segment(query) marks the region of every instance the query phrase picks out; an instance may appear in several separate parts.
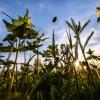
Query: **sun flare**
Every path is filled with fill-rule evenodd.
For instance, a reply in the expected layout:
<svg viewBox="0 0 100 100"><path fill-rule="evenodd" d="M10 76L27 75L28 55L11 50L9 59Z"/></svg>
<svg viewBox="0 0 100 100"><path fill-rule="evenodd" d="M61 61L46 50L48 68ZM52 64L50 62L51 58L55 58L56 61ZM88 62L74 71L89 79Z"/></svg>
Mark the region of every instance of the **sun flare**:
<svg viewBox="0 0 100 100"><path fill-rule="evenodd" d="M80 69L80 60L76 60L74 64L76 69Z"/></svg>

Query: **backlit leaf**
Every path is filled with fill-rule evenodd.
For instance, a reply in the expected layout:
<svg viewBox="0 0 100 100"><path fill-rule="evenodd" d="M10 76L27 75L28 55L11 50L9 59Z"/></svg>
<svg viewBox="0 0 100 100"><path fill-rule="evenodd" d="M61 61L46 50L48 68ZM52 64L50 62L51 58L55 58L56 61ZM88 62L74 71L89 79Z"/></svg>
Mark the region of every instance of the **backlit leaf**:
<svg viewBox="0 0 100 100"><path fill-rule="evenodd" d="M9 32L13 32L13 31L16 27L16 26L12 24L7 22L7 21L3 19L4 24L5 24L7 29Z"/></svg>
<svg viewBox="0 0 100 100"><path fill-rule="evenodd" d="M87 45L92 36L93 36L94 32L95 31L92 31L89 36L88 36L84 45L84 50Z"/></svg>

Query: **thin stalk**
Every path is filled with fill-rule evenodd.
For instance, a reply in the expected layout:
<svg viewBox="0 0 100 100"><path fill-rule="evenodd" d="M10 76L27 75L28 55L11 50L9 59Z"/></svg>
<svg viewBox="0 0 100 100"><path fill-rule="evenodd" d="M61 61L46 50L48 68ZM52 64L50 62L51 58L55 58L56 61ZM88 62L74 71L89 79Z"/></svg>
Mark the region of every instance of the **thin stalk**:
<svg viewBox="0 0 100 100"><path fill-rule="evenodd" d="M36 65L38 76L39 74L39 55L38 51L39 53L39 48L37 48L37 61Z"/></svg>
<svg viewBox="0 0 100 100"><path fill-rule="evenodd" d="M18 57L18 51L17 49L16 54L14 66L12 70L12 76L10 85L8 91L10 92L11 91L14 80L14 72L16 67L16 90L17 88L17 65L16 65ZM19 49L20 42L20 38L19 41L18 47ZM17 47L16 46L16 48L17 48Z"/></svg>
<svg viewBox="0 0 100 100"><path fill-rule="evenodd" d="M29 58L28 62L25 64L28 64L24 66L26 67L21 79L20 85L20 89L18 90L21 90L23 85L23 83L25 79L27 72L28 65L32 59L33 59L34 55L33 56ZM26 93L27 93L27 92L26 91Z"/></svg>
<svg viewBox="0 0 100 100"><path fill-rule="evenodd" d="M79 35L78 38L79 43L83 56L86 63L87 70L89 73L88 74L89 78L88 76L89 80L89 81L91 84L92 86L91 79L92 79L94 87L95 87L95 84L94 79L92 75L90 67L86 58L83 47L80 40Z"/></svg>
<svg viewBox="0 0 100 100"><path fill-rule="evenodd" d="M8 56L7 61L9 60L13 51L14 47L13 48L14 43L13 41L13 44L11 48L11 50ZM4 65L0 75L2 75L2 74L7 66L8 65Z"/></svg>
<svg viewBox="0 0 100 100"><path fill-rule="evenodd" d="M53 52L53 58L57 57L56 56L56 54L55 51L56 53L55 48L55 39L54 34L54 30L53 28L53 33L52 40Z"/></svg>
<svg viewBox="0 0 100 100"><path fill-rule="evenodd" d="M95 71L99 79L100 79L100 76L97 69ZM95 66L95 63L92 57L92 61ZM90 56L91 56L91 55L90 54Z"/></svg>
<svg viewBox="0 0 100 100"><path fill-rule="evenodd" d="M26 52L24 50L24 63L26 63ZM25 43L24 41L24 45L25 47Z"/></svg>
<svg viewBox="0 0 100 100"><path fill-rule="evenodd" d="M19 53L18 50L17 51L16 54L15 62L14 66L16 67L16 90L17 88L17 83L18 85L17 78L17 65L18 53ZM20 44L20 38L19 41L18 48L17 49L18 49ZM17 48L17 43L16 42L16 46Z"/></svg>
<svg viewBox="0 0 100 100"><path fill-rule="evenodd" d="M38 51L39 53L39 48L37 48L37 64L36 62L37 73L39 76L39 55ZM38 98L40 98L40 94L39 96L40 92L41 91L37 91L37 100L41 100ZM38 45L38 44L37 43L37 45Z"/></svg>
<svg viewBox="0 0 100 100"><path fill-rule="evenodd" d="M76 82L77 93L78 92L79 94L80 91L78 83L78 79L77 76L78 76L74 65L75 78Z"/></svg>

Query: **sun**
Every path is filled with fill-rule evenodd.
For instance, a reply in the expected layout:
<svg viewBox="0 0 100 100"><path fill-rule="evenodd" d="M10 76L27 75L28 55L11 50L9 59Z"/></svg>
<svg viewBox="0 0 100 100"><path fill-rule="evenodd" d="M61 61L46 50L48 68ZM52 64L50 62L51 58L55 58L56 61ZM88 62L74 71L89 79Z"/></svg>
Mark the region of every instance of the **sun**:
<svg viewBox="0 0 100 100"><path fill-rule="evenodd" d="M76 70L81 68L80 64L80 60L78 59L77 59L74 64L75 66L75 68Z"/></svg>
<svg viewBox="0 0 100 100"><path fill-rule="evenodd" d="M75 62L75 66L79 66L80 64L79 65L79 60L76 60Z"/></svg>

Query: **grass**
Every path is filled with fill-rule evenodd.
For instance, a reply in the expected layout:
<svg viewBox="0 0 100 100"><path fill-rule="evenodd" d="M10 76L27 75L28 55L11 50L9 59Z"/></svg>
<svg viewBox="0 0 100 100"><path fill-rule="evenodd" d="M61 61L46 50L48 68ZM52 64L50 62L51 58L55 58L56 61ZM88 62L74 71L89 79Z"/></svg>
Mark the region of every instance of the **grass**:
<svg viewBox="0 0 100 100"><path fill-rule="evenodd" d="M89 24L90 20L86 22L86 23L82 25L81 22L76 23L72 18L70 22L66 21L67 27L68 25L69 30L66 34L68 38L68 42L67 39L65 44L61 44L58 49L58 44L56 44L55 37L55 33L53 29L52 40L52 44L48 45L47 49L42 51L40 51L41 46L43 45L43 41L47 39L44 34L42 34L35 30L35 26L31 23L28 9L23 17L19 16L18 19L14 19L6 14L2 13L6 15L12 20L12 23L10 23L5 20L3 20L4 23L7 29L11 34L8 34L3 40L3 42L8 42L8 46L2 46L0 50L2 56L2 53L8 53L8 55L7 60L3 59L1 55L0 62L2 68L0 74L0 99L3 100L56 100L99 100L100 86L100 69L95 65L94 61L98 62L100 60L100 56L98 55L99 56L94 55L94 53L90 48L87 52L88 56L86 56L86 51L85 49L89 41L93 35L94 34L93 30L87 38L84 45L82 45L82 42L80 37L82 33L88 24ZM78 50L80 46L83 57L83 61L80 61L78 66L82 68L81 69L77 67L77 69L75 63L78 59L79 54ZM20 54L24 54L24 63L18 63L17 61ZM77 42L73 43L73 38L70 32L71 29L74 32L76 41ZM15 59L14 61L10 61L10 57L11 57L14 52L15 54ZM30 57L27 57L27 53L29 54L30 52ZM41 60L40 55L42 56L43 60L44 61ZM55 23L57 19L56 17L56 20L52 22ZM18 70L18 65L20 68L20 70ZM32 64L29 63L32 62Z"/></svg>

